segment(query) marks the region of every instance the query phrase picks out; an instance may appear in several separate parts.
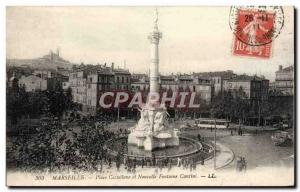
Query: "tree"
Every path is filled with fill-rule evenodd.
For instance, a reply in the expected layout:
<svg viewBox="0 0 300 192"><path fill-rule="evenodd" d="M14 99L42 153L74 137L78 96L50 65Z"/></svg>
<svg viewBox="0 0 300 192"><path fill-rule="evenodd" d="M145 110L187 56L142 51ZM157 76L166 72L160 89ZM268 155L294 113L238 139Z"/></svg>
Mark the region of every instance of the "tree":
<svg viewBox="0 0 300 192"><path fill-rule="evenodd" d="M64 110L65 111L69 106L69 102L70 104L69 98L64 94L62 89L59 87L57 87L56 90L52 91L47 91L46 93L49 100L48 99L50 110L50 111L54 116L61 117Z"/></svg>
<svg viewBox="0 0 300 192"><path fill-rule="evenodd" d="M16 124L18 120L22 115L27 114L28 95L25 90L25 88L23 85L21 88L15 89L8 88L6 94L6 98L7 100L6 105L7 113L7 117L12 119L11 120L12 124Z"/></svg>
<svg viewBox="0 0 300 192"><path fill-rule="evenodd" d="M234 117L239 120L239 122L245 123L244 122L247 115L248 117L249 111L249 101L247 97L245 92L243 90L241 86L238 91L235 93L234 108Z"/></svg>
<svg viewBox="0 0 300 192"><path fill-rule="evenodd" d="M210 107L210 112L212 117L219 118L225 118L231 121L239 119L242 123L249 112L249 101L245 93L241 87L240 89L233 91L227 91L219 92L212 100Z"/></svg>
<svg viewBox="0 0 300 192"><path fill-rule="evenodd" d="M223 118L224 116L225 107L225 103L223 98L223 94L220 92L213 98L212 99L210 107L210 112L212 117L219 118Z"/></svg>

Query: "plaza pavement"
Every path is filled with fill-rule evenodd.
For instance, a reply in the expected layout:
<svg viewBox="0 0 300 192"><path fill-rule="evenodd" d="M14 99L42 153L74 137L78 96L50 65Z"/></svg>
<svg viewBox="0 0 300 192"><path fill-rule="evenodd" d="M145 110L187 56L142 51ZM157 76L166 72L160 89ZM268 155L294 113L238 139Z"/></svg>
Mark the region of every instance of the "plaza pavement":
<svg viewBox="0 0 300 192"><path fill-rule="evenodd" d="M281 146L275 146L272 140L271 141L271 136L276 129L274 128L266 128L265 126L263 130L258 127L250 126L246 126L244 130L243 136L239 136L237 132L233 131L233 136L229 130L217 130L217 168L222 169L236 169L236 161L237 157L245 157L247 164L247 169L252 169L260 167L271 166L280 167L284 166L293 167L294 156L294 146L279 147ZM185 136L197 139L197 135L200 134L202 138L206 141L213 142L214 136L214 132L209 129L194 129L192 130L185 130L180 133ZM135 125L136 121L124 121L119 123L119 127L123 129L127 129L127 127L131 127ZM170 126L178 127L186 121L176 121L175 123L171 123ZM206 164L212 164L213 168L213 159L210 159ZM113 123L110 128L115 129L117 123ZM255 129L259 130L257 136L255 133Z"/></svg>

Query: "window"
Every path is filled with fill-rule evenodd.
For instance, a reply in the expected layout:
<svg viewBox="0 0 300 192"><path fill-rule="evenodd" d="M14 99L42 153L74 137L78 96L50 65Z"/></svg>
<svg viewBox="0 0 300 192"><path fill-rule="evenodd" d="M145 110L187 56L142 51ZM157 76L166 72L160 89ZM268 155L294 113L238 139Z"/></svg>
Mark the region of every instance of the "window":
<svg viewBox="0 0 300 192"><path fill-rule="evenodd" d="M122 77L122 83L124 83L124 77Z"/></svg>
<svg viewBox="0 0 300 192"><path fill-rule="evenodd" d="M117 77L117 83L119 83L119 77Z"/></svg>

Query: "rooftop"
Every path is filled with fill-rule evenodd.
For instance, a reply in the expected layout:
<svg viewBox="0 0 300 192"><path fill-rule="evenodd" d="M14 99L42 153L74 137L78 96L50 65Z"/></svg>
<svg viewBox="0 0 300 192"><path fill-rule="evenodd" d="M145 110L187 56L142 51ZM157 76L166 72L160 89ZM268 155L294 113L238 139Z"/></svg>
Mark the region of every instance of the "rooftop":
<svg viewBox="0 0 300 192"><path fill-rule="evenodd" d="M230 78L235 75L233 71L231 70L226 70L228 71L223 71L207 72L202 72L194 73L194 75L200 76L206 78L210 77L221 76L223 78Z"/></svg>
<svg viewBox="0 0 300 192"><path fill-rule="evenodd" d="M276 71L276 73L279 72L289 72L294 71L294 66L292 65L290 66L289 66L280 70Z"/></svg>
<svg viewBox="0 0 300 192"><path fill-rule="evenodd" d="M251 76L244 74L242 75L237 75L233 77L230 79L228 80L231 81L250 81L254 80L257 81L266 80L264 76L259 76L261 77L254 75L255 76Z"/></svg>

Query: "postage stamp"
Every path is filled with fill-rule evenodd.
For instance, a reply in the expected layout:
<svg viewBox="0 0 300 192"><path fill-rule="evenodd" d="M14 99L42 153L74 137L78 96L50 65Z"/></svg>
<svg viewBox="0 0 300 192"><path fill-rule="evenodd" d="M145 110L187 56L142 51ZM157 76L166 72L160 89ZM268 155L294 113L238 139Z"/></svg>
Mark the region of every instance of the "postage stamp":
<svg viewBox="0 0 300 192"><path fill-rule="evenodd" d="M234 40L233 51L233 55L247 56L254 57L266 58L270 58L271 54L272 47L272 43L267 44L265 45L257 46L253 46L246 44L238 39L236 36Z"/></svg>
<svg viewBox="0 0 300 192"><path fill-rule="evenodd" d="M272 8L262 6L256 7L251 6L249 7L232 7L230 13L230 26L235 36L233 47L233 54L236 55L248 56L266 58L270 58L271 54L272 45L272 41L279 35L284 23L284 16L283 12L281 8L277 6Z"/></svg>

